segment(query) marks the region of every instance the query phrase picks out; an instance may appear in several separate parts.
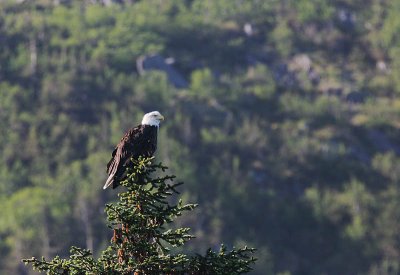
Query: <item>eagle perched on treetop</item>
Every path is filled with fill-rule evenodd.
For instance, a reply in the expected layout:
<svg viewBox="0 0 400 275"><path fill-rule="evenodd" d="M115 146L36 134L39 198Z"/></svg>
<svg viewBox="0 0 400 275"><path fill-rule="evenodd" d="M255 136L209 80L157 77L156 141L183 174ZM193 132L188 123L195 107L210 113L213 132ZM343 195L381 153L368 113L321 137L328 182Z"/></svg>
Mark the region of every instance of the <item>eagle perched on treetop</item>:
<svg viewBox="0 0 400 275"><path fill-rule="evenodd" d="M107 166L107 171L108 177L104 186L103 190L109 187L116 188L121 180L125 177L126 166L129 164L131 158L138 159L140 156L145 157L151 157L155 153L157 146L157 136L160 122L165 119L157 110L144 115L141 124L131 129L125 134L112 153L112 157Z"/></svg>

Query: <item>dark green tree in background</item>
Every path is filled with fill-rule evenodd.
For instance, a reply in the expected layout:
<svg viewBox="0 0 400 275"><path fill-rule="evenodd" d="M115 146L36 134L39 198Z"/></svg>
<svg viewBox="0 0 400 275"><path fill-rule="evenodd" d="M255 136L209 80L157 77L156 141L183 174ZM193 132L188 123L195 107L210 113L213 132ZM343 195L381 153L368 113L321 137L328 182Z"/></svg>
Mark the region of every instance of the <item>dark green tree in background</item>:
<svg viewBox="0 0 400 275"><path fill-rule="evenodd" d="M213 252L210 248L204 256L199 255L189 256L184 254L171 252L170 247L180 247L195 236L189 234L189 228L166 229L174 220L184 212L193 210L196 206L195 204L184 204L180 199L176 204L172 196L179 193L176 188L183 183L174 181L175 176L161 174L168 168L160 164L156 164L150 159L141 159L134 162L129 170L127 179L121 183L127 190L119 194L119 201L106 205L109 226L114 232L110 246L103 251L99 259L95 259L90 250L72 247L70 251L71 255L69 259L63 259L57 255L52 261L47 261L44 257L40 260L35 258L24 259L23 262L32 264L33 269L50 274L200 274L239 274L249 272L255 260L251 255L255 249L246 247L229 251L222 245L218 252Z"/></svg>

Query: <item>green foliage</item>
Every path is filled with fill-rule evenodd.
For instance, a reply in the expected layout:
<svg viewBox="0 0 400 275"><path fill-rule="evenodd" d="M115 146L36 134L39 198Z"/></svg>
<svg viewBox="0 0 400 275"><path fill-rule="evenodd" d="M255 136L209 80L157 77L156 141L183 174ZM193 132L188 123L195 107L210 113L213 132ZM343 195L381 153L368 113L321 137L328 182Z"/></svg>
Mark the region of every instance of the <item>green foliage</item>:
<svg viewBox="0 0 400 275"><path fill-rule="evenodd" d="M332 16L334 12L334 7L330 6L330 1L324 0L314 0L310 1L304 0L298 1L293 1L293 3L296 8L300 22L321 21L329 20Z"/></svg>
<svg viewBox="0 0 400 275"><path fill-rule="evenodd" d="M197 238L190 240L191 248L173 247L171 251L187 255L224 243L230 246L248 244L258 247L253 274L394 274L399 273L399 171L400 80L399 45L399 0L298 0L294 1L226 0L217 1L189 0L103 1L57 0L20 1L10 0L0 2L0 193L3 212L0 218L0 274L18 274L23 267L18 266L19 259L29 256L66 259L70 247L84 247L93 253L89 258L98 259L109 238L102 213L104 204L112 199L112 192L103 193L101 189L110 152L126 130L140 122L143 113L157 109L167 117L160 129L157 156L187 183L181 200L199 202L198 215L182 215L175 223L178 228L190 227ZM164 71L150 70L140 75L136 69L137 58L155 53L175 63L168 64L189 83L187 88L176 89ZM84 250L75 250L76 256Z"/></svg>
<svg viewBox="0 0 400 275"><path fill-rule="evenodd" d="M289 23L284 20L279 20L273 31L271 33L271 37L275 44L276 49L279 54L284 57L288 57L291 53L291 50L293 46L292 43L291 39L293 35L292 31L289 27L288 24Z"/></svg>
<svg viewBox="0 0 400 275"><path fill-rule="evenodd" d="M27 264L32 264L33 269L51 274L129 274L133 272L137 274L240 274L251 271L250 264L256 260L249 255L255 250L246 247L228 252L223 245L218 253L208 250L205 256L198 255L190 257L183 254L171 254L169 246L178 247L183 245L194 237L189 234L189 228L166 229L165 226L171 223L184 212L193 210L196 206L195 204L183 204L180 199L177 204L170 204L170 196L178 193L176 188L183 183L173 183L175 176L163 175L154 177L152 174L156 173L160 170L164 172L168 168L160 164L152 164L150 159L141 159L137 161L132 159L133 165L128 171L127 179L120 184L128 189L119 194L119 202L106 205L109 227L113 229L114 233L110 246L104 250L100 258L96 261L89 250L72 247L70 251L70 259L61 259L58 255L52 261L46 261L44 257L40 260L34 258L22 260ZM33 216L31 212L25 214ZM32 209L41 209L37 206Z"/></svg>
<svg viewBox="0 0 400 275"><path fill-rule="evenodd" d="M37 258L25 259L24 261L27 265L28 263L32 264L34 270L40 271L44 271L48 274L75 274L73 275L82 274L114 274L112 273L105 273L103 268L95 262L90 251L85 249L81 249L76 247L71 247L70 254L71 252L70 260L61 259L58 255L48 263L43 256L41 260L35 259Z"/></svg>

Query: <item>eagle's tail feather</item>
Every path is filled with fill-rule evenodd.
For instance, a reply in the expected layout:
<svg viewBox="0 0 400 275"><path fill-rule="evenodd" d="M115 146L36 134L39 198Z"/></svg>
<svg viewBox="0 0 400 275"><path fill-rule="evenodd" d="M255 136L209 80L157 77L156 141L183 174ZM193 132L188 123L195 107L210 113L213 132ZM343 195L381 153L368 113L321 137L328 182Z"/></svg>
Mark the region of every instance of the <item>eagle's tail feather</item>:
<svg viewBox="0 0 400 275"><path fill-rule="evenodd" d="M111 174L108 178L104 186L103 185L103 189L105 189L112 185L114 181L114 174Z"/></svg>

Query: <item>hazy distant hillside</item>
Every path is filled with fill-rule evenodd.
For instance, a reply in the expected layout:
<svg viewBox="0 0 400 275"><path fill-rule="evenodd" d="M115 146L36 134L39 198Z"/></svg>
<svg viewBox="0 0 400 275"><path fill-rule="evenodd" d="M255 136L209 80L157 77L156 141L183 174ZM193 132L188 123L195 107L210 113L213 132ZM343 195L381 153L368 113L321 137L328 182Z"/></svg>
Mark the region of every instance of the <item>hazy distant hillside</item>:
<svg viewBox="0 0 400 275"><path fill-rule="evenodd" d="M72 244L99 252L111 238L104 220L104 203L115 198L116 192L101 190L106 177L105 168L113 147L127 129L138 124L144 112L158 110L167 118L161 129L157 159L167 165L185 184L181 191L187 201L201 204L194 216L182 217L180 222L193 228L198 238L188 245L193 253L224 243L229 247L245 244L258 248L254 274L400 274L400 242L398 235L400 224L400 100L397 96L400 92L400 2L393 0L291 0L287 1L233 0L209 1L200 0L92 1L53 0L17 1L0 1L0 207L0 274L25 274L19 262L22 257L65 255Z"/></svg>

